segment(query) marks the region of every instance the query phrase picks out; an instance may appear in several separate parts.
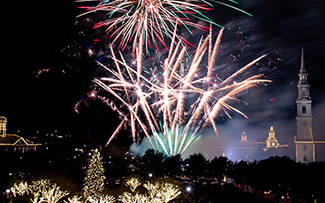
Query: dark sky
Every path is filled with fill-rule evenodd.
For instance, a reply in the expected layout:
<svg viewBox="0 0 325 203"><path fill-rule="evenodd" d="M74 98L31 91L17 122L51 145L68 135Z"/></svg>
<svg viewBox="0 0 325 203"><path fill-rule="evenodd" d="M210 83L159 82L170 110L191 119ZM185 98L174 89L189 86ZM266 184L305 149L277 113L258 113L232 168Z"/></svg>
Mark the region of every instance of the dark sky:
<svg viewBox="0 0 325 203"><path fill-rule="evenodd" d="M84 114L76 114L73 109L76 102L87 93L91 79L95 73L92 66L84 67L88 63L83 63L82 67L73 67L69 70L65 65L65 57L59 52L68 46L73 45L73 40L80 27L74 25L76 21L75 16L80 12L73 1L43 1L40 5L36 2L24 1L20 7L7 17L4 31L6 36L3 40L5 45L1 75L2 84L0 104L0 114L8 117L8 133L21 129L29 134L38 129L54 129L58 128L74 130L76 128L86 129L89 124L95 128L108 129L107 124L111 112L99 105L95 105L96 112L90 112L95 109L86 110ZM240 14L222 19L217 19L227 15L227 10L223 10L220 15L215 13L211 16L226 26L236 29L240 26L247 37L247 42L251 47L246 54L252 59L271 50L275 50L281 53L283 61L278 68L268 72L268 77L274 81L268 86L253 91L255 95L246 99L249 103L246 111L250 119L246 120L237 116L231 121L224 124L220 129L224 129L224 134L240 135L242 131L248 131L248 135L257 134L265 131L266 135L270 125L274 125L279 136L283 136L284 142L290 142L295 134L295 107L297 76L300 66L300 53L302 46L305 51L305 60L311 86L311 96L313 100L314 122L314 131L315 137L325 140L325 136L323 124L325 119L325 84L324 80L325 66L325 4L323 0L265 0L261 1L241 0L239 7L253 14L253 18ZM50 68L50 72L37 77L35 71ZM236 131L231 132L227 131L229 125ZM83 48L87 45L80 42ZM61 71L64 66L65 73ZM269 99L275 99L272 103Z"/></svg>

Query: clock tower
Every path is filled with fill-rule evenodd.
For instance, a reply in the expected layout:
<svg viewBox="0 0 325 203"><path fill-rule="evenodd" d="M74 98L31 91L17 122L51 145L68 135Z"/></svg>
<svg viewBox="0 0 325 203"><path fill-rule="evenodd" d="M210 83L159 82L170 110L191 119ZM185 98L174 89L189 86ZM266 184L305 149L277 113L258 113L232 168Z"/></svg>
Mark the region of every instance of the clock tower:
<svg viewBox="0 0 325 203"><path fill-rule="evenodd" d="M296 162L306 163L315 162L315 146L313 142L312 131L312 101L310 95L309 88L310 86L307 79L308 74L307 73L304 61L304 53L302 48L301 59L301 66L299 74L299 81L297 86L298 90L298 96L296 101L297 107L297 118L296 116L297 124L297 128L296 145Z"/></svg>

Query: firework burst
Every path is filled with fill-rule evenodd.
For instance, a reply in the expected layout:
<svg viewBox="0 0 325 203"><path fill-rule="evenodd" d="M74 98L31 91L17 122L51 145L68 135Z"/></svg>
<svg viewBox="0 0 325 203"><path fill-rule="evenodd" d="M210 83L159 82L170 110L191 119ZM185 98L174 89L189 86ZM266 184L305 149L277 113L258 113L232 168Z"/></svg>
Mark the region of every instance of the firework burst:
<svg viewBox="0 0 325 203"><path fill-rule="evenodd" d="M213 10L212 2L235 9L251 16L250 14L238 8L225 3L213 0L209 2L205 0L189 0L185 1L179 0L127 0L123 1L115 0L111 1L105 0L100 2L95 6L79 6L87 11L79 16L95 12L104 12L107 14L108 18L95 24L93 28L105 27L108 32L110 33L109 38L113 38L113 44L119 40L119 48L124 49L128 42L132 42L132 48L134 52L136 47L145 45L145 50L153 46L160 52L157 44L160 43L168 50L168 48L165 43L165 38L172 39L174 36L179 41L181 46L185 46L189 47L194 45L189 42L179 35L176 34L176 24L185 27L192 35L191 26L207 32L210 28L200 23L196 23L191 21L192 18L198 19L217 26L222 27L214 22L208 17L204 15L204 11ZM76 2L91 1L89 0L80 0Z"/></svg>
<svg viewBox="0 0 325 203"><path fill-rule="evenodd" d="M262 79L262 74L245 77L243 73L260 60L267 55L262 55L238 70L228 77L223 79L217 79L212 77L215 73L215 59L219 49L223 29L221 29L213 46L212 33L212 29L205 39L201 38L194 55L186 64L186 47L181 47L181 41L174 38L171 44L169 54L159 67L161 74L152 73L148 73L143 69L141 48L137 49L136 56L136 64L127 64L121 52L118 59L115 55L111 47L112 57L115 63L116 69L109 68L100 63L98 63L109 72L110 77L106 77L95 79L94 82L110 94L114 96L121 107L119 110L123 118L120 124L108 141L107 144L111 141L126 123L130 126L132 136L135 143L138 139L140 129L147 137L154 149L162 148L166 154L175 154L184 152L189 146L199 138L198 133L205 127L212 125L216 134L217 134L216 120L219 114L223 112L230 117L229 111L234 111L246 117L244 113L229 104L230 101L237 100L238 95L242 92L258 84L270 82L269 80ZM151 74L154 74L155 80L150 80ZM202 59L207 56L208 62Z"/></svg>
<svg viewBox="0 0 325 203"><path fill-rule="evenodd" d="M183 131L184 129L183 127L179 127L179 125L176 125L175 129L173 131L170 129L165 129L165 131L162 125L161 126L161 132L165 132L163 133L156 133L155 135L158 142L153 144L159 144L154 146L157 149L161 148L163 152L167 154L168 155L173 155L182 154L192 147L201 137L201 136L195 133L191 133L191 131Z"/></svg>

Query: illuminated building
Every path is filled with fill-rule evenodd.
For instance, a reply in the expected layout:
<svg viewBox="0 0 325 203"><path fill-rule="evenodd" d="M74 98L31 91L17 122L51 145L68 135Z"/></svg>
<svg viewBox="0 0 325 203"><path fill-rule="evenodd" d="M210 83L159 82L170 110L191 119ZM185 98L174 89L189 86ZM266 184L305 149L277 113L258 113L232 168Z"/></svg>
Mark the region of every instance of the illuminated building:
<svg viewBox="0 0 325 203"><path fill-rule="evenodd" d="M245 130L241 136L241 142L248 142L246 132L245 134Z"/></svg>
<svg viewBox="0 0 325 203"><path fill-rule="evenodd" d="M315 162L316 159L315 144L324 144L325 141L314 141L312 131L312 101L309 90L310 86L307 79L308 74L307 73L304 61L304 53L302 49L301 60L301 66L299 74L299 81L297 86L298 90L298 96L296 101L297 107L297 136L294 137L294 141L296 146L296 162L306 163Z"/></svg>
<svg viewBox="0 0 325 203"><path fill-rule="evenodd" d="M288 153L288 149L289 145L287 144L280 144L278 140L275 135L275 131L273 126L271 126L268 132L268 136L265 141L260 141L253 138L248 141L248 136L245 131L242 133L240 142L238 141L224 141L222 142L228 152L225 155L229 156L230 158L234 157L238 160L244 159L247 160L248 158L252 160L255 159L259 159L266 158L270 156L280 156Z"/></svg>
<svg viewBox="0 0 325 203"><path fill-rule="evenodd" d="M301 68L299 74L299 81L297 86L298 88L298 96L296 101L297 107L297 137L295 137L296 151L296 161L304 163L315 162L315 145L312 141L312 105L311 107L312 102L309 91L310 86L307 79L308 74L307 73L304 61L304 54L302 49L301 62Z"/></svg>
<svg viewBox="0 0 325 203"><path fill-rule="evenodd" d="M0 136L2 137L6 137L6 127L7 119L4 117L0 117Z"/></svg>
<svg viewBox="0 0 325 203"><path fill-rule="evenodd" d="M6 133L7 129L6 128L7 120L4 116L0 117L0 148L5 150L9 150L18 151L23 153L28 151L31 150L35 150L36 152L36 147L40 145L42 145L33 142L18 135L14 134L8 134Z"/></svg>
<svg viewBox="0 0 325 203"><path fill-rule="evenodd" d="M296 141L296 161L304 163L315 162L315 145L312 143L307 143L312 141L312 133L311 135L312 127L312 106L311 108L312 101L309 92L309 88L310 86L307 79L308 74L305 67L303 50L302 49L301 62L301 67L299 75L299 81L297 86L298 88L298 97L296 101L297 107L297 136L295 139L298 143Z"/></svg>
<svg viewBox="0 0 325 203"><path fill-rule="evenodd" d="M289 145L285 144L284 145L280 145L275 135L274 127L272 126L271 126L269 131L269 135L265 143L266 143L266 147L262 149L265 151L271 148L287 147L289 147Z"/></svg>
<svg viewBox="0 0 325 203"><path fill-rule="evenodd" d="M279 147L279 143L276 137L275 136L275 132L273 126L271 126L269 131L269 135L266 141L266 148L277 148Z"/></svg>

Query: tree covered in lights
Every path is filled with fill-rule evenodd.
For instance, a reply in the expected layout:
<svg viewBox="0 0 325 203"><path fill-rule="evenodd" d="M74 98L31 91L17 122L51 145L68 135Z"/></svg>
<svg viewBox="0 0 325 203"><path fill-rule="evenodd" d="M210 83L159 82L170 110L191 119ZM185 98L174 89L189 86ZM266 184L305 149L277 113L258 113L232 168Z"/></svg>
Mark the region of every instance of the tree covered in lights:
<svg viewBox="0 0 325 203"><path fill-rule="evenodd" d="M16 182L10 189L10 190L14 196L20 195L21 196L26 195L24 194L29 195L30 199L29 197L31 203L44 203L42 202L51 203L57 203L59 202L70 193L66 192L68 191L61 190L61 189L56 183L52 184L50 180L46 179L42 179L37 181L32 181L31 185L26 182L22 182L18 184Z"/></svg>
<svg viewBox="0 0 325 203"><path fill-rule="evenodd" d="M85 179L84 178L83 190L83 194L85 199L89 198L90 197L93 199L99 199L102 195L102 193L105 187L104 182L105 178L104 173L105 171L103 165L102 157L100 157L100 153L96 148L88 166Z"/></svg>
<svg viewBox="0 0 325 203"><path fill-rule="evenodd" d="M181 187L178 185L174 183L166 182L166 180L162 181L162 180L151 182L144 183L143 186L147 191L144 193L138 193L140 192L136 189L142 184L140 180L137 178L132 177L127 180L125 184L131 191L132 192L123 192L122 195L119 195L118 200L123 203L167 203L178 197L181 193Z"/></svg>

